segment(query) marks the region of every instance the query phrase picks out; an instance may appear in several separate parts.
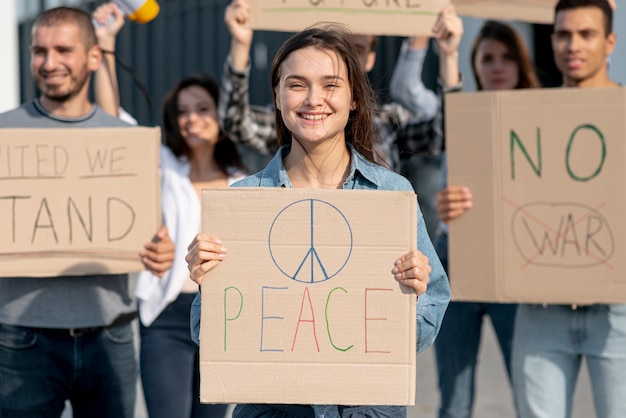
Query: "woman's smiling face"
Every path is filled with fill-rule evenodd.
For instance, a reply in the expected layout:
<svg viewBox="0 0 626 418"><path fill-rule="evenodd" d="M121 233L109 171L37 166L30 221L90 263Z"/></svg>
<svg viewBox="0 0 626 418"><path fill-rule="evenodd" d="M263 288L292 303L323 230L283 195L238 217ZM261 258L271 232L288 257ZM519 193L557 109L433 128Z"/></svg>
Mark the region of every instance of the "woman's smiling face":
<svg viewBox="0 0 626 418"><path fill-rule="evenodd" d="M311 146L328 141L345 141L344 130L349 119L350 111L355 109L345 63L332 51L311 47L307 47L292 52L280 65L280 79L276 89L276 107L281 113L282 119L294 138L304 147Z"/></svg>
<svg viewBox="0 0 626 418"><path fill-rule="evenodd" d="M192 85L180 91L177 99L178 115L178 122L181 135L186 141L190 149L198 147L204 147L208 145L214 146L218 139L219 135L219 127L217 107L211 95L203 87L196 85Z"/></svg>

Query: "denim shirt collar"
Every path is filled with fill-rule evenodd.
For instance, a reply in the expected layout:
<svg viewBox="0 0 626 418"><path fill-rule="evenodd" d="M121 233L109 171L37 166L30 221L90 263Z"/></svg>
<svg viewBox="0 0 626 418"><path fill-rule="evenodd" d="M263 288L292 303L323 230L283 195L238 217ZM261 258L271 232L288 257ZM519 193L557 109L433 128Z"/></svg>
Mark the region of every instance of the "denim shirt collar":
<svg viewBox="0 0 626 418"><path fill-rule="evenodd" d="M361 189L365 188L374 189L379 189L381 186L381 180L377 174L377 165L367 160L359 153L354 148L351 144L347 144L351 155L350 169L349 174L343 186L344 189ZM261 173L260 184L261 187L278 187L293 188L283 163L283 159L290 153L291 144L281 145L279 150Z"/></svg>

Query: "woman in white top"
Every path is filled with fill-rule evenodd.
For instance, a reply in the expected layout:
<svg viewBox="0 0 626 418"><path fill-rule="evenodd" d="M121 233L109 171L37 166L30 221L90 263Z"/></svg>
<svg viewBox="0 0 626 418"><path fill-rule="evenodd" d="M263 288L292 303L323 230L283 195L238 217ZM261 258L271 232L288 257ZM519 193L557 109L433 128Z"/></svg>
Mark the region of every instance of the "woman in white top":
<svg viewBox="0 0 626 418"><path fill-rule="evenodd" d="M162 117L164 145L161 150L161 184L163 221L176 245L174 265L160 278L147 271L140 273L136 290L139 307L141 344L140 353L140 368L146 403L150 417L219 417L224 415L227 406L200 405L199 398L198 347L191 340L189 328L189 315L191 303L198 290L198 285L190 279L185 258L188 245L201 228L201 208L200 197L202 189L227 187L233 182L243 177L243 166L236 146L219 126L217 111L220 85L211 77L206 75L185 77L173 87L165 99Z"/></svg>
<svg viewBox="0 0 626 418"><path fill-rule="evenodd" d="M163 221L175 246L175 256L171 269L153 274L148 271L140 273L135 293L138 299L140 323L140 368L147 409L151 418L167 417L221 418L226 414L227 405L200 405L199 397L198 347L190 338L189 320L191 303L198 290L197 284L190 280L185 259L188 245L200 230L201 214L200 194L202 189L225 187L244 176L243 167L236 145L221 128L218 121L219 84L209 75L195 75L181 79L169 92L164 102L162 112L163 144L161 148L161 193ZM92 15L99 26L97 32L100 47L113 52L117 34L124 24L124 16L114 2L102 4ZM97 75L96 100L103 109L119 117L119 98L113 54L107 54L108 60Z"/></svg>

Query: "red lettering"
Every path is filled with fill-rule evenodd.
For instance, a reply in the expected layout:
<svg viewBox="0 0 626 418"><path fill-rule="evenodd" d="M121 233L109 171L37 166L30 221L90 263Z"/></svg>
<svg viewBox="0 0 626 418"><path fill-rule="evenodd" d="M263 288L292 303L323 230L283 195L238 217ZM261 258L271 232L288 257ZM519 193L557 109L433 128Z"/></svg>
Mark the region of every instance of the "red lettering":
<svg viewBox="0 0 626 418"><path fill-rule="evenodd" d="M314 311L308 287L305 287L302 299L300 311L292 345L291 351L294 351L295 345L299 330L300 323L304 322L306 323L310 323L312 326L313 335L317 351L320 352L319 344L316 333L316 328ZM305 303L308 304L308 308L310 316L310 319L303 319L304 313Z"/></svg>
<svg viewBox="0 0 626 418"><path fill-rule="evenodd" d="M364 321L364 325L365 353L383 353L387 354L391 352L387 351L375 350L370 350L368 347L368 321L385 321L388 319L385 317L368 317L368 293L372 291L393 291L393 289L373 288L365 288L365 307L364 312L365 316Z"/></svg>

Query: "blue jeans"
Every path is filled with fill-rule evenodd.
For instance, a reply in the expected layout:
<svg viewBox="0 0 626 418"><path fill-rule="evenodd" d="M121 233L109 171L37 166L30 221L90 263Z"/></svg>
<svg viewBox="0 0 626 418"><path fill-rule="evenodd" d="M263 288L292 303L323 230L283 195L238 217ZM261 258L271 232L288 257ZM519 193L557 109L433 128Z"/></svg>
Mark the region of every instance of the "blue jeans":
<svg viewBox="0 0 626 418"><path fill-rule="evenodd" d="M535 417L550 418L570 418L572 411L572 401L582 358L586 358L594 400L596 416L600 418L626 418L626 305L594 305L573 309L569 306L553 305L519 305L515 329L512 362L512 370L515 395L521 418Z"/></svg>
<svg viewBox="0 0 626 418"><path fill-rule="evenodd" d="M236 406L233 412L233 418L322 418L316 417L313 407L306 405L277 405L255 404L241 404ZM399 406L353 406L347 407L339 406L340 418L406 418L407 414L407 407Z"/></svg>
<svg viewBox="0 0 626 418"><path fill-rule="evenodd" d="M490 317L502 354L506 370L510 379L510 363L514 321L516 312L516 305L510 304L462 302L451 302L445 314L441 329L435 343L435 349L441 399L439 413L439 418L468 418L472 416L475 388L475 379L483 318L486 315Z"/></svg>
<svg viewBox="0 0 626 418"><path fill-rule="evenodd" d="M484 316L489 316L499 344L509 380L511 376L510 360L511 356L514 325L517 305L512 304L462 302L451 302L446 311L439 334L435 342L435 349L441 401L438 416L442 418L468 418L472 416L475 393L475 379L483 320ZM440 234L437 240L437 251L444 267L447 271L448 266L447 253L447 234Z"/></svg>
<svg viewBox="0 0 626 418"><path fill-rule="evenodd" d="M107 418L111 417L133 418L135 404L137 371L132 328L129 324L88 332L77 336L71 336L68 330L41 329L4 325L0 324L0 393L2 418L59 418L63 412L66 399L70 400L75 418Z"/></svg>
<svg viewBox="0 0 626 418"><path fill-rule="evenodd" d="M199 347L191 340L190 329L190 308L195 294L181 293L176 300L169 305L149 327L140 326L141 343L140 358L140 365L142 384L148 412L151 418L221 418L225 417L228 405L201 404L199 397Z"/></svg>

